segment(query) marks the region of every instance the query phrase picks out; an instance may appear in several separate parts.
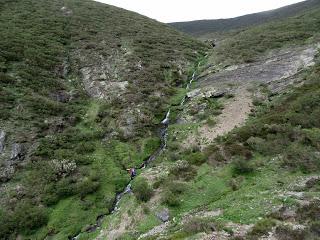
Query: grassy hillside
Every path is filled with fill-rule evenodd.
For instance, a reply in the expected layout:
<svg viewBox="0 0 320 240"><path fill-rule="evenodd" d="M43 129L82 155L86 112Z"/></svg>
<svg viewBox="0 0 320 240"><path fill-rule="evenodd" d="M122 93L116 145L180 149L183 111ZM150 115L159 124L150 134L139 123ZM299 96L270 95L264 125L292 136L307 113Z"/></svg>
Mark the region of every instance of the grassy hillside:
<svg viewBox="0 0 320 240"><path fill-rule="evenodd" d="M284 7L274 10L259 13L251 14L243 16L230 19L206 20L202 20L186 22L179 22L169 24L179 30L197 37L204 36L214 33L240 29L241 28L246 28L252 26L257 25L268 22L274 20L278 20L287 18L319 6L319 1L315 0L308 0L303 2Z"/></svg>
<svg viewBox="0 0 320 240"><path fill-rule="evenodd" d="M2 0L0 7L0 120L0 129L5 137L1 139L0 163L1 173L0 239L16 239L17 235L24 239L64 239L78 232L89 223L93 223L98 215L107 213L113 202L116 192L121 191L129 179L125 169L141 163L159 144L155 128L164 114L176 87L180 86L187 78L189 66L207 49L204 45L183 35L165 25L128 11L90 1L66 0L41 1L33 0L20 1Z"/></svg>
<svg viewBox="0 0 320 240"><path fill-rule="evenodd" d="M175 220L166 231L165 235L170 239L185 239L192 236L197 239L203 236L211 236L215 233L227 234L228 239L260 239L264 235L273 232L276 239L293 239L302 240L319 238L318 226L319 200L320 193L318 177L320 172L319 143L319 88L319 58L316 65L310 69L301 73L299 77L304 79L304 85L299 88L293 88L288 94L270 97L269 101L255 103L254 113L244 127L238 128L220 139L214 144L210 145L202 152L195 146L186 150L170 142L170 147L164 160L172 163L168 178L164 179L159 177L155 185L162 193L162 206L168 207ZM183 139L182 132L177 126L172 126L171 135L171 142L176 138ZM250 223L254 227L244 236L238 237L240 226L249 226ZM304 225L302 229L297 230L294 226L299 224ZM287 211L293 211L293 216L286 215ZM175 159L180 159L179 165Z"/></svg>
<svg viewBox="0 0 320 240"><path fill-rule="evenodd" d="M231 33L220 42L214 52L213 60L217 63L235 64L236 63L249 63L257 59L262 54L270 50L276 50L285 47L315 43L319 42L320 35L318 30L320 25L319 17L320 13L320 6L319 6L307 12L284 20L271 22L269 23L254 27L235 33Z"/></svg>
<svg viewBox="0 0 320 240"><path fill-rule="evenodd" d="M123 239L207 239L215 238L228 239L265 239L272 234L275 239L288 239L303 240L319 238L319 199L320 195L319 182L320 165L319 150L319 96L319 53L314 57L315 65L306 69L300 69L292 78L298 83L287 88L282 92L272 92L272 89L258 81L249 89L253 96L257 96L261 93L263 97L258 98L253 97L253 105L248 119L243 126L237 128L202 148L198 141L186 142L189 135L195 138L202 138L201 133L193 134L204 123L213 128L217 125L215 121L226 103L234 100L232 94L214 98L204 97L199 100L188 99L186 104L182 107L178 104L173 109L173 117L180 120L176 122L172 121L169 127L168 148L152 167L142 174L137 180L144 183L141 188L148 190L144 193L149 197L141 200L141 190L137 187L132 195L127 195L121 205L119 213L106 219L101 232L85 235L83 239L92 239L98 235L103 239L113 230ZM202 82L203 72L209 75L219 71L233 71L225 68L233 64L242 64L275 60L271 55L281 58L276 53L299 51L299 46L314 46L319 43L320 15L319 7L298 16L253 27L225 39L216 47L208 57L200 62L198 72L201 78L196 81ZM169 220L165 225L155 216L164 209L168 210ZM242 83L235 82L233 86L230 79L230 89ZM197 82L191 88L198 88ZM278 82L286 82L284 77Z"/></svg>

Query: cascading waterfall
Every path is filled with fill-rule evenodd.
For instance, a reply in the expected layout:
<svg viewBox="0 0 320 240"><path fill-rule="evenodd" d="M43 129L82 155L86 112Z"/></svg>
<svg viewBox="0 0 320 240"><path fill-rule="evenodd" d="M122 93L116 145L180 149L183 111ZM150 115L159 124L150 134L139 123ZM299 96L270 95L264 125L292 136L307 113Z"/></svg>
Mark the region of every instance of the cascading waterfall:
<svg viewBox="0 0 320 240"><path fill-rule="evenodd" d="M189 90L191 85L195 79L195 77L196 71L194 71L190 80L186 87L186 90ZM181 101L180 106L183 106L187 98L187 96L184 96L182 100ZM200 65L200 61L198 64L198 68Z"/></svg>
<svg viewBox="0 0 320 240"><path fill-rule="evenodd" d="M118 193L115 198L112 208L110 209L108 214L103 214L97 217L96 223L90 226L83 232L81 232L75 236L71 237L68 238L71 240L76 240L80 237L81 233L88 233L93 232L100 228L102 224L103 218L109 215L113 214L119 210L118 206L121 200L124 195L131 192L131 184L133 179L130 180L130 181L122 192ZM167 146L167 138L168 134L167 132L169 124L170 118L170 112L171 110L169 109L166 114L164 119L161 122L160 131L160 135L161 143L159 148L140 165L137 169L143 169L147 167L150 163L157 159ZM186 90L188 90L195 79L196 71L194 71L190 80L186 87ZM186 102L187 96L184 96L181 102L181 107ZM198 66L198 68L200 64L199 62Z"/></svg>

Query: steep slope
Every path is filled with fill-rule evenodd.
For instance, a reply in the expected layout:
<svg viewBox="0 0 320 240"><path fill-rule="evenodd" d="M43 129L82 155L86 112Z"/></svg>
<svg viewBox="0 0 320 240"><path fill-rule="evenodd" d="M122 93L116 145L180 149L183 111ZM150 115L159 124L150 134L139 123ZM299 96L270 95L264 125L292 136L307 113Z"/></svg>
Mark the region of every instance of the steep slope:
<svg viewBox="0 0 320 240"><path fill-rule="evenodd" d="M100 231L82 236L91 239L218 239L226 240L243 239L253 240L260 239L282 240L287 239L307 240L319 238L319 199L320 195L319 120L320 115L319 94L319 49L320 9L316 8L298 16L253 27L225 39L205 57L200 59L191 85L179 96L179 100L186 94L185 101L178 101L171 107L171 111L167 149L150 168L143 171L135 180L133 191L122 199L117 213L106 218Z"/></svg>
<svg viewBox="0 0 320 240"><path fill-rule="evenodd" d="M65 239L78 233L84 227L95 222L98 215L105 214L112 208L116 192L122 191L129 180L126 168L141 164L159 145L156 128L164 114L176 87L185 82L192 64L206 49L205 45L189 38L165 25L131 12L91 1L69 0L40 1L36 0L17 1L3 0L0 6L0 104L0 187L2 193L0 199L0 239L14 239L18 236L23 239L42 239L46 238Z"/></svg>
<svg viewBox="0 0 320 240"><path fill-rule="evenodd" d="M320 5L320 2L317 0L308 0L303 2L284 7L274 10L259 13L251 14L239 17L229 19L207 20L201 20L186 22L182 22L170 23L170 25L183 32L199 37L218 32L224 32L248 27L265 23L273 20L282 19L296 15L311 9Z"/></svg>
<svg viewBox="0 0 320 240"><path fill-rule="evenodd" d="M283 20L275 21L247 29L239 32L233 33L227 36L220 41L212 56L212 60L218 62L223 66L234 64L249 63L258 59L261 55L268 51L273 50L276 52L282 47L286 47L316 43L319 41L319 34L318 30L319 24L319 19L320 5L302 14Z"/></svg>

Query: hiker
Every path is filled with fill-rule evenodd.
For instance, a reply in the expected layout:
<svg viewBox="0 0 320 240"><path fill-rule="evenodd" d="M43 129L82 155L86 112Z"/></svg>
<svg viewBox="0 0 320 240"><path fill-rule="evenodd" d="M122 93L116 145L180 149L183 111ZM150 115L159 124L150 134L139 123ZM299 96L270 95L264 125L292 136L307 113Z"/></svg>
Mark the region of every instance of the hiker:
<svg viewBox="0 0 320 240"><path fill-rule="evenodd" d="M135 168L129 168L131 169L127 169L127 170L130 175L131 179L132 179L136 176L136 172Z"/></svg>

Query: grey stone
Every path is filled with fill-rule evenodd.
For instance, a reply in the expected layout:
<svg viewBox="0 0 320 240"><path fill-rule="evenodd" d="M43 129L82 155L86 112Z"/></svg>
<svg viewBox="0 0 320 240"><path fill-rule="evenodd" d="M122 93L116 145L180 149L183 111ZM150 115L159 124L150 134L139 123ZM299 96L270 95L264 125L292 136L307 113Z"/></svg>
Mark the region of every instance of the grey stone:
<svg viewBox="0 0 320 240"><path fill-rule="evenodd" d="M9 165L10 166L7 166L0 168L0 183L6 182L10 180L12 177L15 171L15 168L14 167Z"/></svg>
<svg viewBox="0 0 320 240"><path fill-rule="evenodd" d="M166 222L169 221L169 217L170 217L169 213L169 209L166 208L161 211L156 213L156 215L162 222Z"/></svg>
<svg viewBox="0 0 320 240"><path fill-rule="evenodd" d="M228 67L228 68L198 81L198 86L202 88L211 86L215 86L219 88L223 86L227 86L230 84L236 85L240 84L259 83L268 84L273 93L273 89L279 90L277 89L284 87L281 85L288 85L292 81L291 77L298 73L301 69L314 65L314 57L318 50L313 46L307 46L309 47L291 48L285 49L285 50L270 52L269 55L252 63L233 66Z"/></svg>
<svg viewBox="0 0 320 240"><path fill-rule="evenodd" d="M296 216L296 212L292 209L286 208L283 213L282 215L285 220L290 219L294 219Z"/></svg>
<svg viewBox="0 0 320 240"><path fill-rule="evenodd" d="M210 90L204 93L204 97L207 98L217 98L222 97L228 92L225 90L219 90L214 89Z"/></svg>
<svg viewBox="0 0 320 240"><path fill-rule="evenodd" d="M201 94L201 90L199 89L195 89L195 90L188 92L187 95L188 98L193 98L199 96Z"/></svg>
<svg viewBox="0 0 320 240"><path fill-rule="evenodd" d="M14 143L12 146L11 155L10 160L18 160L23 156L22 152L22 148L21 144L17 143Z"/></svg>
<svg viewBox="0 0 320 240"><path fill-rule="evenodd" d="M2 130L0 130L0 155L4 150L5 145L6 133Z"/></svg>
<svg viewBox="0 0 320 240"><path fill-rule="evenodd" d="M187 98L217 98L222 97L230 91L229 89L217 89L213 87L205 87L207 88L197 89L196 89L187 93Z"/></svg>

